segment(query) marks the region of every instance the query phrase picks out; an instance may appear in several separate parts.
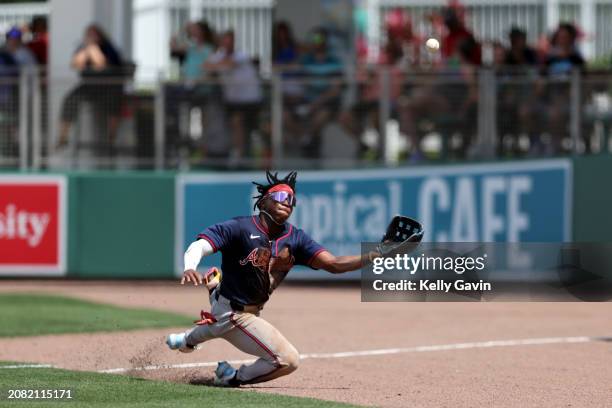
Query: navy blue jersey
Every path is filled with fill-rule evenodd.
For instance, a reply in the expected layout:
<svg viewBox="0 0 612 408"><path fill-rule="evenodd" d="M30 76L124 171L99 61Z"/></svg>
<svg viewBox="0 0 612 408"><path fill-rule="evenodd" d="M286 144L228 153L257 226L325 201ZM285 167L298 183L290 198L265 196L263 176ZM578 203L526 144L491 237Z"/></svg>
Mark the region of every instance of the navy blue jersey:
<svg viewBox="0 0 612 408"><path fill-rule="evenodd" d="M220 292L224 297L244 305L257 305L265 303L274 289L280 284L293 264L310 266L315 257L325 249L301 230L286 222L283 231L275 240L270 238L266 229L261 223L257 216L241 216L206 228L197 238L209 241L215 252L220 251L222 255L222 282L220 288Z"/></svg>

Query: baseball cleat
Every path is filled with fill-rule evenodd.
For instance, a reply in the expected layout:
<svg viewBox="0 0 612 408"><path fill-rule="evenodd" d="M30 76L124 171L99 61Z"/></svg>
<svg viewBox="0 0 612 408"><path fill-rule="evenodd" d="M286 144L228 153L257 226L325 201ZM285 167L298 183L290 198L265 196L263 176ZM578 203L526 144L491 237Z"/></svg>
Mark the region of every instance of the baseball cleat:
<svg viewBox="0 0 612 408"><path fill-rule="evenodd" d="M168 335L166 339L166 343L168 347L172 350L177 350L184 353L191 353L199 347L197 346L191 346L186 343L186 338L185 333L174 333Z"/></svg>
<svg viewBox="0 0 612 408"><path fill-rule="evenodd" d="M227 387L235 387L239 386L239 382L236 378L237 370L228 363L226 361L218 362L218 365L215 371L214 385L218 386Z"/></svg>

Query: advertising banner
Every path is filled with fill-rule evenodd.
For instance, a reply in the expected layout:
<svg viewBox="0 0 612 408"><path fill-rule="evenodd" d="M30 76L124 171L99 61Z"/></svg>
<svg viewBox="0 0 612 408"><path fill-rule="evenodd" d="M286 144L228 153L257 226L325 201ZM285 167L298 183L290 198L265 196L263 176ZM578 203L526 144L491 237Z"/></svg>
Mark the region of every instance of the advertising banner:
<svg viewBox="0 0 612 408"><path fill-rule="evenodd" d="M65 244L66 240L66 178L61 176L0 175L0 275L21 276L57 276L66 274Z"/></svg>
<svg viewBox="0 0 612 408"><path fill-rule="evenodd" d="M491 164L410 167L394 169L347 171L299 171L297 187L297 205L290 221L336 255L360 254L360 243L380 240L391 217L400 214L418 219L425 229L424 242L561 242L571 240L571 160L547 160ZM255 190L252 181L264 182L264 172L225 175L221 174L183 175L177 178L176 264L179 272L182 268L182 254L185 249L205 227L239 215L252 215ZM326 275L319 271L302 270L293 272L288 277L319 278ZM220 259L217 255L206 260L204 265L219 265ZM359 276L358 272L348 275Z"/></svg>

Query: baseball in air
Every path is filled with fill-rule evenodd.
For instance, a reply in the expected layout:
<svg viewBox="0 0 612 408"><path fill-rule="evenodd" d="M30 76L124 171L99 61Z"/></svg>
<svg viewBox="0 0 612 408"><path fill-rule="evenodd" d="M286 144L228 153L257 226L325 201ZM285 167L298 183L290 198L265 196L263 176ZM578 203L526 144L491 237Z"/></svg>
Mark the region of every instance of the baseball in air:
<svg viewBox="0 0 612 408"><path fill-rule="evenodd" d="M440 44L438 40L434 38L429 38L426 42L425 44L428 50L434 52L434 51L438 51L440 47Z"/></svg>

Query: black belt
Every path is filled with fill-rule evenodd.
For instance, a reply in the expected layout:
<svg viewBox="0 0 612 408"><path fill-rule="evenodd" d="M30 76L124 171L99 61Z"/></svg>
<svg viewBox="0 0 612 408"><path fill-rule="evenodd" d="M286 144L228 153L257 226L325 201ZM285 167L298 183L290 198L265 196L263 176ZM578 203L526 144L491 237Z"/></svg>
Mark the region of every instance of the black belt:
<svg viewBox="0 0 612 408"><path fill-rule="evenodd" d="M245 308L251 309L253 308L262 309L258 306L252 306L244 305L240 303L230 300L230 306L233 310L243 312L241 311L245 311ZM218 302L220 295L219 291L215 291L215 298Z"/></svg>

